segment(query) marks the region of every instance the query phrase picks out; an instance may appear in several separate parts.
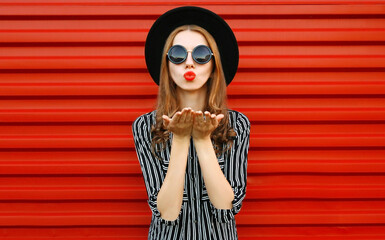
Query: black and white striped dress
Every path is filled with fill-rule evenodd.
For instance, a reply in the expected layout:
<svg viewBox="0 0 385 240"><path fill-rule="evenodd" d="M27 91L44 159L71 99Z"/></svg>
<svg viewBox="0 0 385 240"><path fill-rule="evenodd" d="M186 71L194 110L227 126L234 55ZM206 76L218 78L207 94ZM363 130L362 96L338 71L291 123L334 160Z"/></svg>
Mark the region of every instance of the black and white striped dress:
<svg viewBox="0 0 385 240"><path fill-rule="evenodd" d="M156 110L139 116L132 124L132 128L136 151L143 175L148 197L148 203L152 212L152 219L149 230L148 239L153 240L196 240L200 239L205 240L213 239L218 240L231 240L238 239L234 215L240 211L242 203L246 193L247 161L250 133L250 123L248 118L243 114L234 110L229 110L229 123L238 134L231 149L225 152L218 158L218 162L222 171L232 187L235 196L232 209L218 209L213 206L209 199L199 164L197 155L192 138L190 140L190 147L189 147L182 206L178 218L172 222L161 218L160 213L157 208L157 196L167 172L171 150L172 133L164 151L160 153L164 162L162 162L152 156L151 152L151 125L155 125L155 116Z"/></svg>

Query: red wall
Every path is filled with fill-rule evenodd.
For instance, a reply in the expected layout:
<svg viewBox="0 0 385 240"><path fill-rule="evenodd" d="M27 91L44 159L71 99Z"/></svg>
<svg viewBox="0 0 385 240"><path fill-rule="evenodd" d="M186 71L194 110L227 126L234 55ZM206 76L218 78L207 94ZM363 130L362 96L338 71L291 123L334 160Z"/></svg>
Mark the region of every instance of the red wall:
<svg viewBox="0 0 385 240"><path fill-rule="evenodd" d="M133 1L82 0L74 1L0 0L0 239L56 239L67 240L146 239L150 216L145 189L131 134L131 123L140 115L153 109L157 88L146 71L144 56L144 41L151 24L165 11L183 4L203 6L216 12L228 21L239 41L240 53L239 71L228 89L230 108L246 113L252 123L249 159L247 196L241 211L236 217L240 240L263 239L269 240L288 239L302 240L309 239L385 239L385 1L341 0L296 1L292 0L246 1L163 1L149 0Z"/></svg>

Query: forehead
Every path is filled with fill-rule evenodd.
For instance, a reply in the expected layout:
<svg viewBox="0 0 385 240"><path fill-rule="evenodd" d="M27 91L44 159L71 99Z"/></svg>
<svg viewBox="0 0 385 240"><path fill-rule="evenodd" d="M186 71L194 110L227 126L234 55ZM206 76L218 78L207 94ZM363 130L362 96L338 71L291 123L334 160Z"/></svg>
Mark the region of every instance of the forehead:
<svg viewBox="0 0 385 240"><path fill-rule="evenodd" d="M175 37L173 41L173 45L180 45L184 46L188 49L193 49L195 46L200 45L207 45L208 47L208 43L203 34L200 33L196 31L189 30L186 30L179 32Z"/></svg>

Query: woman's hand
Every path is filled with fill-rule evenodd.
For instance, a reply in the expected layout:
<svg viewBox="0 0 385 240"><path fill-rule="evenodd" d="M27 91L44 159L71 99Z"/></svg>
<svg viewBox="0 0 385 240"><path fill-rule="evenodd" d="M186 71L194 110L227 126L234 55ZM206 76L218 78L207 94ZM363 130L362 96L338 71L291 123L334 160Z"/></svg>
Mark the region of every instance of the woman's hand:
<svg viewBox="0 0 385 240"><path fill-rule="evenodd" d="M220 121L224 118L223 114L216 115L214 114L210 114L210 112L206 111L205 112L205 118L203 117L203 113L200 111L196 111L198 112L193 112L193 124L192 135L194 139L203 139L207 137L210 137L211 133L218 127Z"/></svg>
<svg viewBox="0 0 385 240"><path fill-rule="evenodd" d="M165 128L172 132L175 135L182 137L190 137L192 132L193 121L193 117L192 112L194 111L190 108L185 108L180 111L176 112L172 118L172 119L165 115L162 116L163 120L163 124Z"/></svg>

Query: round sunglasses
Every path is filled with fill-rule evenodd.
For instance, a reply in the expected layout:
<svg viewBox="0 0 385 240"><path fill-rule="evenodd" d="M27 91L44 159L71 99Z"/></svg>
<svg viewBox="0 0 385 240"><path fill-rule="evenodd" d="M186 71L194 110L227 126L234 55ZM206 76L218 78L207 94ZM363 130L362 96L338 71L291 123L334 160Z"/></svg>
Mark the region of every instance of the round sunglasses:
<svg viewBox="0 0 385 240"><path fill-rule="evenodd" d="M195 47L192 51L190 50L186 50L186 48L181 45L173 45L169 50L167 54L168 58L172 63L176 64L180 64L184 62L187 58L188 52L191 51L192 53L192 57L196 63L200 64L204 64L210 61L213 55L213 54L210 48L204 45L199 45Z"/></svg>

